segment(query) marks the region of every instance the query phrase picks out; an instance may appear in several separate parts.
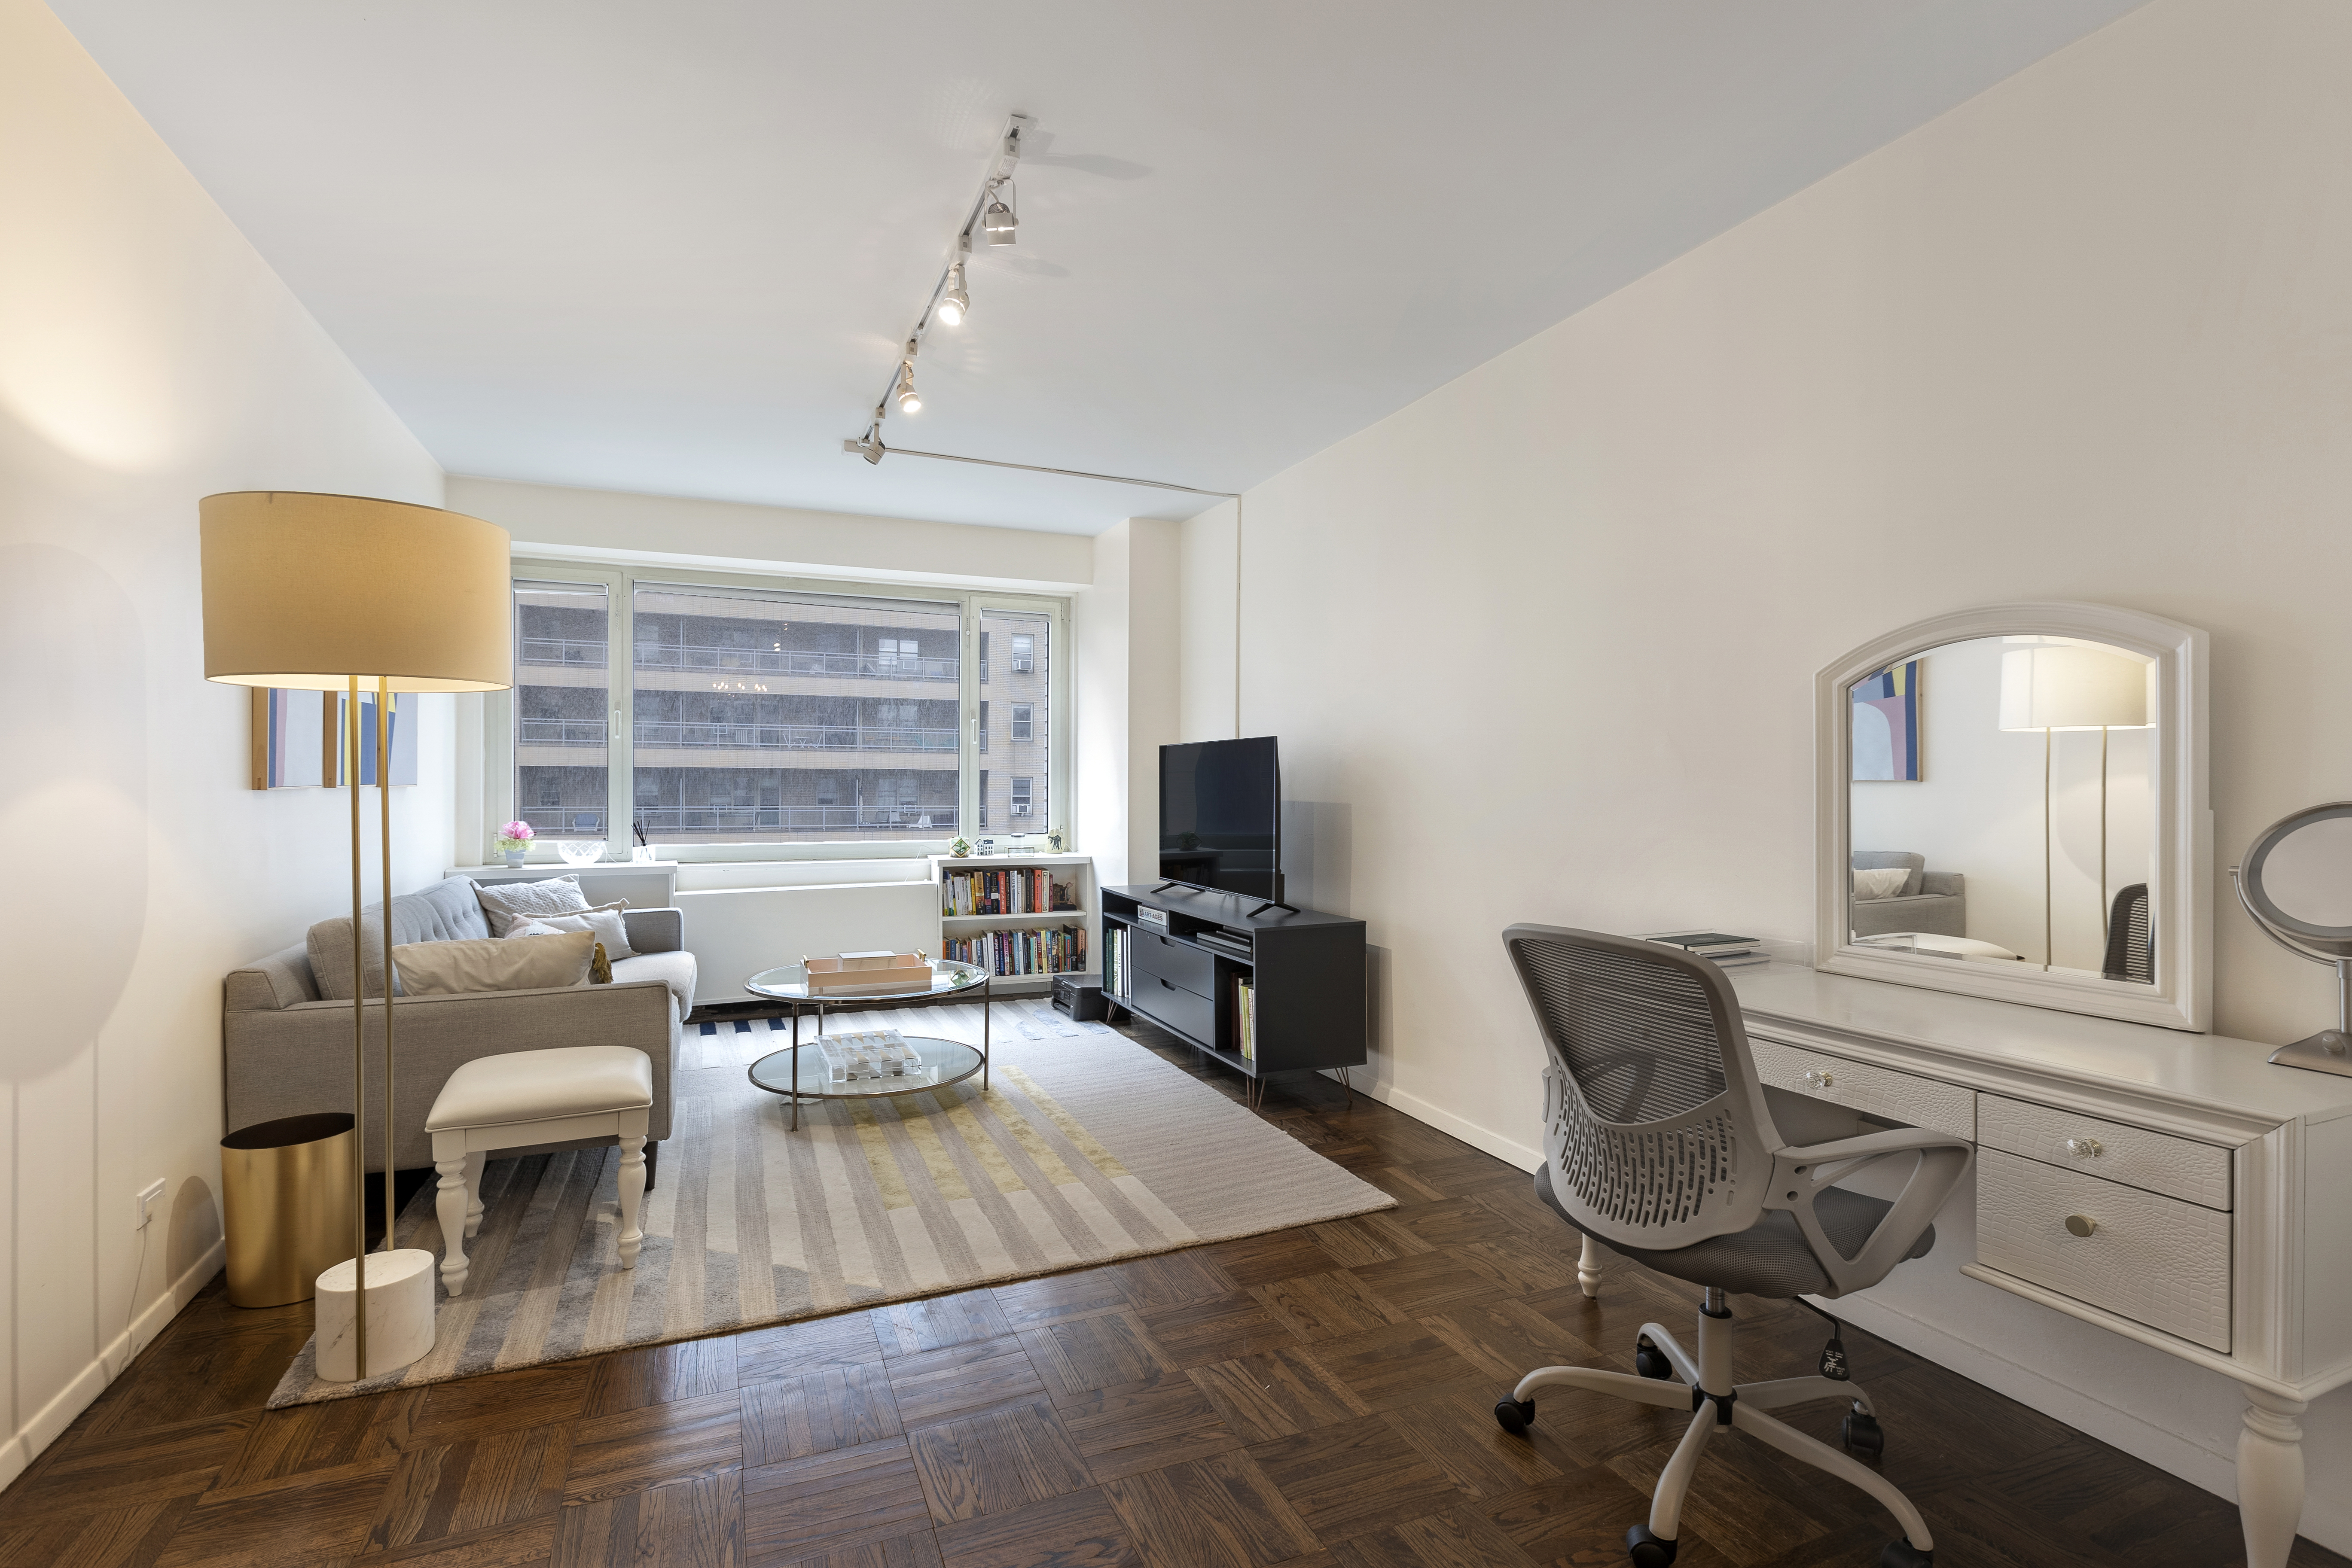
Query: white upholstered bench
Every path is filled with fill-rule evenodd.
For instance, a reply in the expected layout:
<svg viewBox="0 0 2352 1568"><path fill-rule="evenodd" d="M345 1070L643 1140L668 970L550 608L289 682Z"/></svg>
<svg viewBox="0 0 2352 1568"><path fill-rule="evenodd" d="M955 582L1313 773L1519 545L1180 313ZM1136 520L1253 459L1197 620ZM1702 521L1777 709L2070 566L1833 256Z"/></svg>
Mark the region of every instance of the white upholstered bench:
<svg viewBox="0 0 2352 1568"><path fill-rule="evenodd" d="M622 1157L618 1176L620 1215L619 1254L624 1268L633 1268L642 1242L638 1212L646 1180L644 1153L653 1100L652 1066L646 1052L628 1047L568 1047L492 1055L464 1062L448 1077L425 1122L439 1177L436 1207L445 1247L440 1276L450 1296L461 1294L469 1270L464 1242L478 1232L481 1219L480 1176L488 1152L600 1136L617 1136Z"/></svg>

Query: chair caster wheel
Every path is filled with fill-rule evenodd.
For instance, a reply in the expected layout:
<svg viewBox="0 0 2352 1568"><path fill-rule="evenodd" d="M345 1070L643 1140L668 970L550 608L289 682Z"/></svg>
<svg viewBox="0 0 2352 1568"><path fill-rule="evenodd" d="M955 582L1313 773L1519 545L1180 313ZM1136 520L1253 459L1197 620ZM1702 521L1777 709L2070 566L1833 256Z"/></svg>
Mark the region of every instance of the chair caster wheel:
<svg viewBox="0 0 2352 1568"><path fill-rule="evenodd" d="M1664 1354L1643 1339L1638 1345L1634 1359L1634 1369L1641 1377L1654 1380L1671 1380L1675 1375L1672 1364Z"/></svg>
<svg viewBox="0 0 2352 1568"><path fill-rule="evenodd" d="M1534 1401L1518 1401L1507 1396L1497 1402L1494 1408L1496 1419L1504 1431L1515 1436L1525 1436L1535 1418Z"/></svg>
<svg viewBox="0 0 2352 1568"><path fill-rule="evenodd" d="M1933 1568L1933 1552L1924 1552L1911 1546L1906 1539L1898 1538L1884 1548L1878 1561L1879 1568Z"/></svg>
<svg viewBox="0 0 2352 1568"><path fill-rule="evenodd" d="M1841 1430L1842 1442L1849 1451L1874 1458L1882 1457L1885 1446L1883 1427L1874 1416L1856 1407L1844 1416Z"/></svg>
<svg viewBox="0 0 2352 1568"><path fill-rule="evenodd" d="M1670 1568L1676 1555L1677 1544L1675 1541L1657 1538L1645 1524L1633 1526L1626 1535L1626 1547L1633 1568Z"/></svg>

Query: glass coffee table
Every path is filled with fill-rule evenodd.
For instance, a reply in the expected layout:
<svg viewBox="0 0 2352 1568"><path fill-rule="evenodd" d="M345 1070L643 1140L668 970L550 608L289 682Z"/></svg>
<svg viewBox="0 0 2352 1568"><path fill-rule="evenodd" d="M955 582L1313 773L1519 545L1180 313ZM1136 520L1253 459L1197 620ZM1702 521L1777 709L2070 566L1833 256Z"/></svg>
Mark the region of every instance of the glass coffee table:
<svg viewBox="0 0 2352 1568"><path fill-rule="evenodd" d="M785 966L755 974L744 985L752 995L785 1004L792 1021L792 1046L761 1058L749 1068L750 1080L758 1087L791 1100L791 1129L796 1130L802 1100L863 1099L920 1092L955 1083L979 1073L986 1089L992 1027L992 976L974 965L930 959L931 982L928 990L870 993L828 989L811 994L801 965ZM971 1000L975 992L983 1008L983 1038L980 1047L932 1037L906 1036L920 1058L911 1075L862 1079L837 1083L828 1081L822 1053L812 1049L803 1059L800 1036L803 1013L814 1013L821 1036L825 1014L924 1006Z"/></svg>

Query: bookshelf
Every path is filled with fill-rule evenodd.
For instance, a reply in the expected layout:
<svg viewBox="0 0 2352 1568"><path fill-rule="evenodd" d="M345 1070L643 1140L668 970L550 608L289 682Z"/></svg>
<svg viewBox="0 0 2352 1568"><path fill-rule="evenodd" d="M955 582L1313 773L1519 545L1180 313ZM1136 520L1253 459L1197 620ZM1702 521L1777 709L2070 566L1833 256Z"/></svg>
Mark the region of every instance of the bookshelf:
<svg viewBox="0 0 2352 1568"><path fill-rule="evenodd" d="M940 890L940 956L950 954L949 942L977 937L994 932L1034 932L1076 925L1084 935L1086 962L1061 973L1094 972L1098 967L1098 898L1090 855L1013 852L985 856L929 856L929 880ZM1061 883L1068 889L1075 909L959 915L946 913L954 879L961 874L1044 871L1047 883ZM1049 993L1055 973L998 975L994 988L999 996Z"/></svg>
<svg viewBox="0 0 2352 1568"><path fill-rule="evenodd" d="M1281 1075L1363 1065L1366 1061L1366 927L1364 922L1306 910L1249 915L1258 899L1182 889L1157 892L1150 883L1107 887L1100 894L1103 946L1097 956L1108 1002L1142 1017L1244 1075L1252 1104L1261 1098L1265 1081ZM1256 1026L1254 1053L1244 1054L1239 986L1251 986Z"/></svg>

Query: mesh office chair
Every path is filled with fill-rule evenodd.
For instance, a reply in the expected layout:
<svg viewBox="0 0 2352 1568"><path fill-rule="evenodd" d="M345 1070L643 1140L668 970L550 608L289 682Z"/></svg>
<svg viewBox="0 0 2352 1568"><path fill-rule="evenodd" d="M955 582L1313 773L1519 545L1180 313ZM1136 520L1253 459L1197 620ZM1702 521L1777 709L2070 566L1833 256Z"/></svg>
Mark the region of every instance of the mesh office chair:
<svg viewBox="0 0 2352 1568"><path fill-rule="evenodd" d="M1693 1422L1658 1479L1648 1522L1629 1531L1626 1548L1637 1568L1663 1568L1674 1561L1681 1505L1709 1438L1729 1426L1866 1491L1894 1513L1905 1534L1881 1553L1881 1568L1916 1568L1932 1563L1933 1538L1915 1507L1879 1474L1766 1412L1830 1396L1853 1401L1844 1427L1847 1446L1874 1451L1883 1442L1868 1396L1846 1378L1834 1338L1821 1375L1734 1385L1728 1293L1837 1296L1874 1285L1905 1260L1923 1256L1933 1246L1932 1218L1969 1165L1968 1142L1925 1129L1899 1128L1798 1148L1777 1134L1728 981L1713 963L1657 944L1574 929L1519 925L1503 934L1547 1045L1545 1165L1535 1176L1538 1196L1572 1227L1654 1270L1705 1287L1695 1356L1658 1323L1643 1325L1633 1375L1576 1366L1530 1371L1495 1411L1505 1430L1525 1435L1539 1388L1574 1387L1694 1413ZM1867 1165L1900 1155L1917 1163L1892 1204L1833 1186Z"/></svg>

